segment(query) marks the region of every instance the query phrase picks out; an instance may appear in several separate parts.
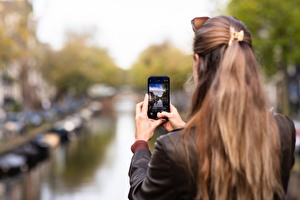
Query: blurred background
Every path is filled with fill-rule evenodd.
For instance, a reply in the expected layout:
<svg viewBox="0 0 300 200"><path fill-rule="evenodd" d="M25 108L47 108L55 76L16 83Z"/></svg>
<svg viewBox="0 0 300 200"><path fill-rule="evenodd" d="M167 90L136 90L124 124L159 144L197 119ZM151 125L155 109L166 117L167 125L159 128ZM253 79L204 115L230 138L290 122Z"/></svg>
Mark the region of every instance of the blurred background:
<svg viewBox="0 0 300 200"><path fill-rule="evenodd" d="M192 47L193 33L190 22L196 16L232 15L243 21L252 33L254 48L259 61L272 107L277 111L288 115L294 120L297 130L296 153L296 161L291 175L288 193L289 199L300 199L300 88L300 23L296 20L300 19L299 0L282 1L278 0L187 0L183 2L176 2L169 0L159 1L131 0L0 0L0 199L15 200L40 200L107 199L114 200L127 199L129 180L127 174L132 154L129 148L134 141L134 114L135 104L141 100L146 92L147 77L151 75L168 75L171 80L171 101L185 118L188 104L189 88L186 83L192 71ZM165 133L161 128L155 132L155 137Z"/></svg>

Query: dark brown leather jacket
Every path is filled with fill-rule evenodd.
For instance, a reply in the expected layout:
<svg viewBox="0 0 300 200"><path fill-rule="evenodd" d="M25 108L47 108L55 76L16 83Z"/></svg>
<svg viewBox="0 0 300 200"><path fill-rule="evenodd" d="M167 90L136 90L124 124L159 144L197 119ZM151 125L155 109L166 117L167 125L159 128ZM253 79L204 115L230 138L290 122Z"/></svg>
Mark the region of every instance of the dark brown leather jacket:
<svg viewBox="0 0 300 200"><path fill-rule="evenodd" d="M195 178L198 174L197 169L197 159L193 158L196 154L196 152L191 152L189 160L190 165L186 164L187 159L183 152L185 152L182 137L182 130L177 130L162 136L157 139L152 156L147 145L148 144L134 144L133 147L134 154L132 158L129 171L130 183L129 199L140 200L190 200L195 198L196 194L196 183ZM291 169L294 164L295 132L295 128L293 122L288 117L277 114L275 116L280 132L282 152L281 168L283 188L286 192ZM192 151L191 145L197 141L195 137L189 144L188 148ZM187 168L190 168L193 174L189 174Z"/></svg>

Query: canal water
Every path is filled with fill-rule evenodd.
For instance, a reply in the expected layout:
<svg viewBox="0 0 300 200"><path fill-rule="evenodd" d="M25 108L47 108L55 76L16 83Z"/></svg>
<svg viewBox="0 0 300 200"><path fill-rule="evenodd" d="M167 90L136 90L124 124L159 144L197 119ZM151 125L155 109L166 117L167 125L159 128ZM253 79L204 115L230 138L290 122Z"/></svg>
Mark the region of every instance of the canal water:
<svg viewBox="0 0 300 200"><path fill-rule="evenodd" d="M86 123L86 127L82 133L72 139L71 143L57 147L51 154L50 159L43 162L29 172L13 178L0 182L0 199L7 200L123 200L128 199L127 196L129 188L128 170L132 154L130 150L130 146L134 141L134 110L136 101L131 95L125 96L118 99L112 107L112 112L107 112L95 117ZM300 161L298 157L296 163L291 175L289 191L290 199L300 199L299 189L300 187Z"/></svg>
<svg viewBox="0 0 300 200"><path fill-rule="evenodd" d="M76 137L73 137L72 141L66 145L58 146L52 153L50 159L40 164L28 173L0 182L0 199L11 200L103 200L119 200L128 199L129 184L128 171L132 154L130 150L131 145L134 141L134 115L135 101L129 96L122 96L113 107L113 111L97 116L87 122L85 130Z"/></svg>

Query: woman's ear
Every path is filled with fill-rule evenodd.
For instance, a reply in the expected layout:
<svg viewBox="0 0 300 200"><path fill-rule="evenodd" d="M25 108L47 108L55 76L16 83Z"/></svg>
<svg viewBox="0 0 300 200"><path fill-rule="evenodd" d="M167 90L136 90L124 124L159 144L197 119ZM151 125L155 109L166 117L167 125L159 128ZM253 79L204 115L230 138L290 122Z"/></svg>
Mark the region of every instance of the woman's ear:
<svg viewBox="0 0 300 200"><path fill-rule="evenodd" d="M200 58L198 54L194 54L193 70L193 75L194 83L197 83L198 81L198 76L199 68L198 70L200 63Z"/></svg>

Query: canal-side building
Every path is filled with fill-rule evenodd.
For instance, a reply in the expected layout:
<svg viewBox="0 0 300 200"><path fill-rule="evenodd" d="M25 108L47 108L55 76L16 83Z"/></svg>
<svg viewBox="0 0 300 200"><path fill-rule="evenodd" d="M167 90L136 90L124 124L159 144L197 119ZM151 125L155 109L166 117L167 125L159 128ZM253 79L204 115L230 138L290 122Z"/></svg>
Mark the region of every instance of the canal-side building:
<svg viewBox="0 0 300 200"><path fill-rule="evenodd" d="M49 87L43 79L41 75L36 68L37 62L35 57L35 53L38 45L41 45L36 38L36 23L32 13L32 5L26 0L6 0L4 1L0 1L0 44L2 48L0 48L0 107L5 107L10 104L16 104L31 108L40 106L42 101L49 99Z"/></svg>

